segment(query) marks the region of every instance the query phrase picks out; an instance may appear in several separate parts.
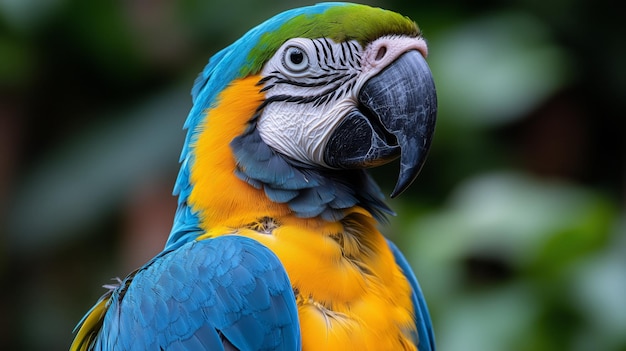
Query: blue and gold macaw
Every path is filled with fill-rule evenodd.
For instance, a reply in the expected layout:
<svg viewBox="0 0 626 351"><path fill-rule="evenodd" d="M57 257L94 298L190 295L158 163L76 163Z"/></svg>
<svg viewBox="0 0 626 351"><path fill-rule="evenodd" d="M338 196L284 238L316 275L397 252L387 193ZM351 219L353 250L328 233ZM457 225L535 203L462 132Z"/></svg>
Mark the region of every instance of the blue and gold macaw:
<svg viewBox="0 0 626 351"><path fill-rule="evenodd" d="M391 197L401 194L417 176L431 143L436 116L436 92L426 61L427 47L416 24L404 16L382 9L347 3L325 3L283 12L255 28L212 57L192 88L193 105L185 125L188 132L181 157L181 167L174 191L179 197L173 228L164 250L105 294L79 324L73 350L435 350L429 314L418 282L400 251L377 230L377 223L393 212L383 203L383 195L365 170L400 158L400 173Z"/></svg>

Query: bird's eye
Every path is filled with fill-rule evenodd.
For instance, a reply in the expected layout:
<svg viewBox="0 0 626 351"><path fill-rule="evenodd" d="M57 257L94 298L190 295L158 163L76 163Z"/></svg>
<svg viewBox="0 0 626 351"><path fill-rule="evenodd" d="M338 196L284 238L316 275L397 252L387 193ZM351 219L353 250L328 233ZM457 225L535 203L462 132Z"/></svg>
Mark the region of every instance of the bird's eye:
<svg viewBox="0 0 626 351"><path fill-rule="evenodd" d="M309 60L307 55L305 51L299 47L293 46L289 46L284 52L283 61L283 65L289 70L294 73L301 73L309 67Z"/></svg>

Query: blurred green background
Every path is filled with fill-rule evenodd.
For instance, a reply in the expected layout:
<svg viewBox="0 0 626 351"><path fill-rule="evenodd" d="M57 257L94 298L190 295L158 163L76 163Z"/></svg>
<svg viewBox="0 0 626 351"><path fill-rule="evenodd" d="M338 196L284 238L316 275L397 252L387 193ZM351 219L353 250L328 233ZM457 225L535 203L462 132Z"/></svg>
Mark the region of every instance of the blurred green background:
<svg viewBox="0 0 626 351"><path fill-rule="evenodd" d="M447 351L552 350L626 350L626 219L624 209L624 104L626 88L626 33L623 14L606 0L589 1L575 0L443 1L425 0L408 3L397 0L366 2L403 13L418 22L430 44L429 61L438 87L440 112L434 144L426 166L408 194L389 203L400 214L382 229L397 242L414 266L431 309L439 349ZM189 93L194 78L214 52L232 42L253 26L283 10L313 2L233 0L221 3L197 0L0 0L0 330L0 350L67 350L75 324L105 290L100 287L114 277L122 277L160 250L170 229L176 201L171 195L184 134L181 127L191 105ZM388 194L392 188L396 164L373 171Z"/></svg>

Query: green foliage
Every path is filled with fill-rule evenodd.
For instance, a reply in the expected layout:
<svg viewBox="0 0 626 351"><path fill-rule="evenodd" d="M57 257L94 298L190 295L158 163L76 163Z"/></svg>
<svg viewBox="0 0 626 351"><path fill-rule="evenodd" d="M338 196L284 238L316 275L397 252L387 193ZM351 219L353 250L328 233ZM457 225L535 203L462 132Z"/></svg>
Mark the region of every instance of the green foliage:
<svg viewBox="0 0 626 351"><path fill-rule="evenodd" d="M434 315L440 346L447 350L475 349L488 350L539 350L574 349L580 334L591 327L587 308L597 296L585 296L581 299L574 286L581 283L579 272L589 264L596 264L598 253L604 251L611 240L624 235L613 230L617 217L616 208L607 198L570 184L543 180L516 173L498 172L466 180L455 189L444 206L423 213L397 228L397 232L414 233L414 238L402 237L403 247L410 247L409 256L421 281ZM587 342L609 346L609 342L598 334L589 333ZM624 323L617 318L597 315L601 324ZM410 215L411 206L401 208L400 216ZM626 279L613 272L614 278L626 283ZM608 265L597 269L613 271ZM608 293L602 288L598 296Z"/></svg>

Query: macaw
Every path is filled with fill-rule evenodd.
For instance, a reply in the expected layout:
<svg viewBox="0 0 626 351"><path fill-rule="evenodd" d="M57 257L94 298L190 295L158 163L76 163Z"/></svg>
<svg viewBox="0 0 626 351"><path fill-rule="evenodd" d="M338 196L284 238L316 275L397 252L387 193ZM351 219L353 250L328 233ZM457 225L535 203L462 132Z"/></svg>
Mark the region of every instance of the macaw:
<svg viewBox="0 0 626 351"><path fill-rule="evenodd" d="M171 233L162 252L112 287L80 321L71 350L430 350L436 349L428 309L414 273L399 249L376 228L392 211L385 203L383 194L366 170L400 158L399 175L391 197L399 195L414 181L424 162L434 132L437 104L433 78L426 62L427 46L416 23L392 11L349 3L324 3L283 12L254 28L211 58L192 89L193 106L185 123L187 133L181 156L181 168L173 190L179 201Z"/></svg>

